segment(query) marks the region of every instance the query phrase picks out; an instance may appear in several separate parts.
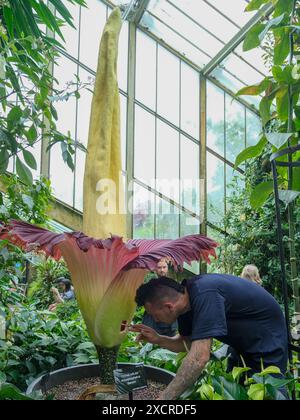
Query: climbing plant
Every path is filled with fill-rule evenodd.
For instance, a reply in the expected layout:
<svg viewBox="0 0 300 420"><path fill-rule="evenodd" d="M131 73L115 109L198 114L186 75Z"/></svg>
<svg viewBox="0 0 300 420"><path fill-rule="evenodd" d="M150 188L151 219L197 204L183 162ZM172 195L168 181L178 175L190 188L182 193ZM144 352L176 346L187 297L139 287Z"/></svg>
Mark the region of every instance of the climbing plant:
<svg viewBox="0 0 300 420"><path fill-rule="evenodd" d="M299 21L300 13L300 0L253 0L247 6L246 11L258 10L266 4L273 5L273 10L269 18L255 25L246 36L243 46L244 52L259 46L263 47L267 36L268 48L266 53L268 59L271 74L255 85L246 87L239 91L237 95L247 95L260 96L259 109L263 125L262 137L258 139L257 144L246 149L240 153L236 160L236 165L240 165L243 161L259 156L267 147L271 146L273 152L299 144L300 116L299 96L300 92L300 25ZM290 268L293 287L293 295L296 315L300 313L299 283L297 269L297 262L295 244L296 233L295 228L295 201L300 193L300 168L289 169L282 167L279 173L279 196L286 206L288 215L290 254ZM258 208L263 205L273 191L273 182L270 170L259 184L255 186L251 194L251 203L253 208ZM293 159L300 160L300 151L294 154Z"/></svg>
<svg viewBox="0 0 300 420"><path fill-rule="evenodd" d="M32 149L41 141L42 137L48 141L48 149L57 143L61 144L63 158L70 168L74 168L73 158L75 147L84 148L73 140L70 134L60 133L55 124L58 118L54 103L59 99L66 100L71 95L79 95L78 90L82 87L77 81L63 90L55 88L51 63L58 58L57 45L64 49L64 41L61 28L65 24L73 26L72 17L67 9L68 3L75 3L85 6L84 0L49 0L49 5L42 1L34 0L27 1L1 0L0 5L0 174L5 173L8 167L11 157L15 156L16 172L21 180L27 184L33 184L32 170L37 170L37 163ZM47 36L49 31L57 36L59 41L52 36Z"/></svg>

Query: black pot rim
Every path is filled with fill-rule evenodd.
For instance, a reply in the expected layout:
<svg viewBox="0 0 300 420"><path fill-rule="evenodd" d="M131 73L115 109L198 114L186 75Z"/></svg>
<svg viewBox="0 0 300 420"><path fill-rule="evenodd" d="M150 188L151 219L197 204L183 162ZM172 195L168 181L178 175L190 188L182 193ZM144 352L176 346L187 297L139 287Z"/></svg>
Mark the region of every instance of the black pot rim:
<svg viewBox="0 0 300 420"><path fill-rule="evenodd" d="M79 379L98 376L98 372L99 366L95 362L90 364L86 364L73 366L60 369L50 372L39 377L32 382L27 388L26 395L30 395L32 392L37 391L43 390L43 392L47 391L56 386L73 379ZM157 381L167 385L175 377L175 373L168 371L164 369L148 365L145 365L145 369L147 377L147 379ZM133 363L118 363L118 366L130 365Z"/></svg>

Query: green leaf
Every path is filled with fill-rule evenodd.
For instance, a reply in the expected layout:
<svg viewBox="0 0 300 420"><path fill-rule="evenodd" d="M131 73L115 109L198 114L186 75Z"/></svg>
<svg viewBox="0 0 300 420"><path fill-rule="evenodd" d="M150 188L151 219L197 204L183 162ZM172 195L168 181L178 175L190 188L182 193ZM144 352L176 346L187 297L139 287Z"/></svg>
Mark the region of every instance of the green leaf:
<svg viewBox="0 0 300 420"><path fill-rule="evenodd" d="M300 191L300 169L299 167L295 167L294 169L293 167L293 183L292 187L294 191Z"/></svg>
<svg viewBox="0 0 300 420"><path fill-rule="evenodd" d="M268 21L269 22L265 25L265 29L260 33L259 38L261 44L266 35L270 29L277 26L281 24L281 23L284 19L286 15L284 12L283 14L279 16Z"/></svg>
<svg viewBox="0 0 300 420"><path fill-rule="evenodd" d="M273 65L272 72L273 75L275 80L279 83L293 84L297 83L297 80L293 78L292 74L293 66L289 65L282 67L278 65L274 66Z"/></svg>
<svg viewBox="0 0 300 420"><path fill-rule="evenodd" d="M20 177L21 181L27 185L32 185L33 181L32 173L31 172L25 164L20 160L18 156L17 155L16 164L16 171L18 176Z"/></svg>
<svg viewBox="0 0 300 420"><path fill-rule="evenodd" d="M36 170L37 170L37 165L36 160L32 153L31 152L27 150L23 150L23 156L26 163L31 169Z"/></svg>
<svg viewBox="0 0 300 420"><path fill-rule="evenodd" d="M6 377L5 373L0 371L0 387L5 381L6 383Z"/></svg>
<svg viewBox="0 0 300 420"><path fill-rule="evenodd" d="M248 391L248 395L251 400L264 400L265 393L265 389L263 384L254 384L252 385L251 385Z"/></svg>
<svg viewBox="0 0 300 420"><path fill-rule="evenodd" d="M37 138L38 134L36 129L34 125L34 123L27 132L27 139L29 140L31 144L35 142Z"/></svg>
<svg viewBox="0 0 300 420"><path fill-rule="evenodd" d="M261 43L259 36L264 29L265 25L260 23L260 24L255 25L247 34L243 44L243 51L248 51L259 46Z"/></svg>
<svg viewBox="0 0 300 420"><path fill-rule="evenodd" d="M279 199L286 204L287 207L291 202L292 202L296 200L296 199L300 194L300 192L299 191L285 190L279 190Z"/></svg>
<svg viewBox="0 0 300 420"><path fill-rule="evenodd" d="M250 203L253 209L257 209L261 207L262 206L273 191L273 181L267 181L261 183L255 187L251 194L250 199Z"/></svg>
<svg viewBox="0 0 300 420"><path fill-rule="evenodd" d="M213 400L214 394L214 389L211 385L207 384L202 384L197 390L198 394L199 393L202 400Z"/></svg>
<svg viewBox="0 0 300 420"><path fill-rule="evenodd" d="M218 401L223 400L222 396L217 393L214 393L213 398L213 400Z"/></svg>
<svg viewBox="0 0 300 420"><path fill-rule="evenodd" d="M14 37L14 33L13 29L14 27L13 20L14 22L14 17L12 11L10 7L5 6L4 8L3 6L3 14L6 26L11 39L15 38Z"/></svg>
<svg viewBox="0 0 300 420"><path fill-rule="evenodd" d="M276 39L274 51L274 64L277 65L281 65L285 60L289 54L290 50L289 30L286 28L280 28L275 31L276 33L275 39L276 37Z"/></svg>
<svg viewBox="0 0 300 420"><path fill-rule="evenodd" d="M267 143L265 136L263 136L260 140L255 146L251 146L242 151L237 157L235 163L235 169L239 166L245 161L249 159L254 158L260 155L264 149Z"/></svg>
<svg viewBox="0 0 300 420"><path fill-rule="evenodd" d="M270 366L268 367L258 374L258 376L263 377L267 375L276 374L281 374L281 372L279 368L275 366Z"/></svg>
<svg viewBox="0 0 300 420"><path fill-rule="evenodd" d="M254 85L245 87L241 89L237 92L236 96L240 96L245 95L255 96L259 95L267 89L271 82L269 78L265 78L261 83Z"/></svg>
<svg viewBox="0 0 300 420"><path fill-rule="evenodd" d="M74 29L75 27L72 21L74 19L68 10L60 0L49 0L53 5L65 21L69 23Z"/></svg>
<svg viewBox="0 0 300 420"><path fill-rule="evenodd" d="M251 370L251 368L244 368L234 367L232 371L232 375L234 380L240 379L239 378L242 374Z"/></svg>
<svg viewBox="0 0 300 420"><path fill-rule="evenodd" d="M2 174L6 172L9 162L9 154L7 150L6 149L2 149L0 152L0 174Z"/></svg>
<svg viewBox="0 0 300 420"><path fill-rule="evenodd" d="M32 400L32 398L27 396L23 394L13 385L5 383L6 384L2 384L0 388L0 400Z"/></svg>
<svg viewBox="0 0 300 420"><path fill-rule="evenodd" d="M9 113L7 117L7 119L10 123L12 125L17 124L15 123L19 122L23 114L21 109L20 106L14 106Z"/></svg>
<svg viewBox="0 0 300 420"><path fill-rule="evenodd" d="M277 0L277 2L275 6L274 17L280 16L282 13L286 13L289 15L290 15L292 11L293 5L294 0Z"/></svg>
<svg viewBox="0 0 300 420"><path fill-rule="evenodd" d="M232 382L220 376L221 377L213 377L212 380L214 389L217 393L218 394L222 396L227 400L247 400L247 394L244 388L235 382Z"/></svg>
<svg viewBox="0 0 300 420"><path fill-rule="evenodd" d="M250 2L245 9L245 11L252 11L260 9L261 6L266 3L270 1L268 0L251 0Z"/></svg>
<svg viewBox="0 0 300 420"><path fill-rule="evenodd" d="M46 25L58 34L59 34L62 39L64 39L59 27L57 21L55 17L47 6L42 2L40 2L40 12Z"/></svg>
<svg viewBox="0 0 300 420"><path fill-rule="evenodd" d="M5 58L1 55L0 56L0 79L5 79L6 77L6 70L5 68L6 62Z"/></svg>
<svg viewBox="0 0 300 420"><path fill-rule="evenodd" d="M51 102L50 105L50 110L53 117L57 122L58 119L58 115L56 110L52 104Z"/></svg>
<svg viewBox="0 0 300 420"><path fill-rule="evenodd" d="M68 166L72 171L72 173L75 169L75 167L72 156L71 155L68 151L67 154L67 156L66 161Z"/></svg>
<svg viewBox="0 0 300 420"><path fill-rule="evenodd" d="M288 88L286 87L282 87L276 94L277 113L280 120L285 121L287 121L288 117L289 99Z"/></svg>
<svg viewBox="0 0 300 420"><path fill-rule="evenodd" d="M266 133L265 136L269 143L270 143L278 149L280 149L288 140L293 134L294 133Z"/></svg>
<svg viewBox="0 0 300 420"><path fill-rule="evenodd" d="M262 98L261 102L260 100L259 110L261 115L263 126L264 126L270 121L271 117L271 108L272 100L266 96Z"/></svg>
<svg viewBox="0 0 300 420"><path fill-rule="evenodd" d="M252 378L258 383L261 384L266 383L264 384L269 384L276 388L277 389L279 389L288 385L296 381L294 380L296 379L281 379L270 375L265 377L259 376L259 374L255 374Z"/></svg>

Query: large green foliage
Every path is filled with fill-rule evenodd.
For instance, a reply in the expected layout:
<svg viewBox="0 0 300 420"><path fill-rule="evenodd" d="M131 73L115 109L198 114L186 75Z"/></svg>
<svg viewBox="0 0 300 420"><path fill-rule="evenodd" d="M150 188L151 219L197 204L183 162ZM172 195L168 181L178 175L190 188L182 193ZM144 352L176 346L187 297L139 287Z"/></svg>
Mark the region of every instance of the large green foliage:
<svg viewBox="0 0 300 420"><path fill-rule="evenodd" d="M269 19L254 26L247 35L243 47L244 51L250 50L260 45L264 45L264 41L268 35L272 48L267 49L266 57L271 65L271 76L266 77L256 85L246 87L240 90L236 95L244 95L261 96L259 109L263 124L263 132L261 137L257 139L257 145L248 148L240 153L236 160L236 165L240 165L243 161L259 156L266 147L271 147L273 152L288 146L298 144L299 140L300 118L299 106L300 82L300 76L299 72L300 64L299 48L300 42L299 22L300 10L299 2L295 0L277 0L273 1L265 0L252 0L245 10L256 10L266 4L273 3L274 9ZM288 172L287 168L281 168L279 182L282 190L290 189L300 191L300 168L294 169L292 185L288 185ZM253 206L258 207L266 201L272 191L269 184L257 185L253 192ZM293 159L300 160L300 152Z"/></svg>
<svg viewBox="0 0 300 420"><path fill-rule="evenodd" d="M0 216L1 222L7 222L11 219L20 219L37 224L47 225L48 218L45 211L49 208L51 194L50 183L47 179L36 180L33 185L28 186L19 182L16 176L12 176L3 178L6 189L6 193L1 195ZM26 262L31 256L25 252L14 246L7 241L0 241L0 303L8 310L7 304L11 304L25 300L24 288L20 284L25 276Z"/></svg>
<svg viewBox="0 0 300 420"><path fill-rule="evenodd" d="M51 287L57 287L57 283L56 280L60 277L64 277L69 278L69 272L64 261L62 260L58 262L51 258L46 259L41 257L40 262L35 265L34 269L33 280L30 284L28 291L28 296L30 300L34 302L37 308L43 309L47 309L50 304L54 302L53 294L51 292Z"/></svg>
<svg viewBox="0 0 300 420"><path fill-rule="evenodd" d="M54 78L51 71L50 64L57 59L58 53L54 47L58 45L64 47L52 37L48 37L41 28L46 28L62 38L61 28L63 24L72 24L72 18L66 7L66 2L59 0L50 0L51 8L46 5L44 1L30 0L31 1L3 0L0 3L0 117L0 174L6 172L10 157L16 156L16 171L21 180L27 184L32 184L33 179L31 170L37 170L37 164L31 149L43 138L48 141L48 148L60 141L64 161L73 169L73 157L76 147L84 148L72 140L69 134L61 133L57 130L56 121L58 117L53 103L60 98L65 99L72 93L59 90L53 86ZM74 94L78 96L78 86L77 82L71 88ZM73 3L84 4L84 0L67 0ZM52 7L56 7L56 14Z"/></svg>
<svg viewBox="0 0 300 420"><path fill-rule="evenodd" d="M271 147L273 152L292 146L299 145L300 117L299 106L300 84L300 58L299 51L300 41L299 30L300 6L298 0L252 0L247 7L247 10L258 9L265 4L273 4L273 13L265 22L261 22L252 28L245 39L243 47L245 52L263 43L267 34L272 45L267 51L269 65L272 75L267 77L255 86L249 86L239 91L238 95L262 95L259 108L263 124L263 133L262 138L258 139L257 146L242 152L237 158L237 163L259 156L264 147ZM300 167L286 167L282 166L277 169L278 174L279 198L288 208L288 215L290 258L290 270L292 281L294 307L297 317L300 312L300 295L296 248L297 236L297 205L296 200L299 196L300 188ZM268 179L254 187L250 201L253 208L258 208L265 203L272 192L272 180ZM279 158L285 162L300 161L300 150L290 155Z"/></svg>
<svg viewBox="0 0 300 420"><path fill-rule="evenodd" d="M6 340L0 340L0 371L5 373L8 381L24 389L28 383L41 374L53 370L74 364L76 358L75 354L78 346L84 342L88 341L88 337L84 322L79 313L75 313L71 318L62 320L57 317L55 313L51 313L47 311L38 311L34 305L14 305L9 316L7 318L7 329Z"/></svg>
<svg viewBox="0 0 300 420"><path fill-rule="evenodd" d="M29 186L20 182L16 176L12 175L10 176L3 176L2 180L6 190L6 193L0 193L0 219L2 222L6 222L11 219L19 219L31 223L41 225L45 225L49 219L47 215L50 206L51 194L52 193L49 180L42 177L38 180L35 180L33 184Z"/></svg>
<svg viewBox="0 0 300 420"><path fill-rule="evenodd" d="M256 185L261 185L261 181L266 175L266 169L267 155L263 155L249 163L245 172L246 184L244 188L240 188L238 179L235 179L232 184L232 195L227 198L229 210L221 222L222 228L224 225L227 233L221 237L221 245L219 249L219 258L213 261L209 269L215 271L240 275L244 266L248 264L255 264L259 268L263 281L263 286L280 301L282 301L281 282L281 275L280 262L278 256L278 242L276 232L276 217L273 197L269 197L263 205L255 208L251 205L252 192ZM288 254L288 221L286 208L282 207L282 213L284 237L284 241L286 245L286 251ZM297 205L296 217L298 233L300 230L300 209ZM300 252L300 232L296 237L296 242L297 252ZM291 295L291 287L289 290Z"/></svg>

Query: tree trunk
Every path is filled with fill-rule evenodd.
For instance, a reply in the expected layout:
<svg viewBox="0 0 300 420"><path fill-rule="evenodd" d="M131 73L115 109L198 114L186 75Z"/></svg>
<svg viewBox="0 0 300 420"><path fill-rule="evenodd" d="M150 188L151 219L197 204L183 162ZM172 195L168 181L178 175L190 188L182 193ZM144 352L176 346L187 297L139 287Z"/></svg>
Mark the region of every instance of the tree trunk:
<svg viewBox="0 0 300 420"><path fill-rule="evenodd" d="M111 348L107 348L96 346L96 348L99 360L99 375L102 385L114 385L114 377L113 372L117 366L117 359L119 348L118 346Z"/></svg>

